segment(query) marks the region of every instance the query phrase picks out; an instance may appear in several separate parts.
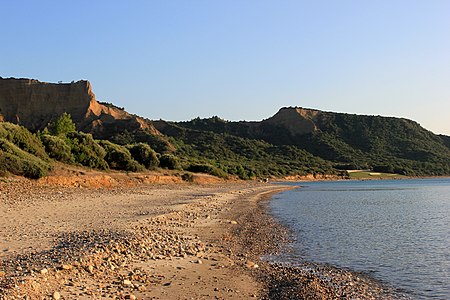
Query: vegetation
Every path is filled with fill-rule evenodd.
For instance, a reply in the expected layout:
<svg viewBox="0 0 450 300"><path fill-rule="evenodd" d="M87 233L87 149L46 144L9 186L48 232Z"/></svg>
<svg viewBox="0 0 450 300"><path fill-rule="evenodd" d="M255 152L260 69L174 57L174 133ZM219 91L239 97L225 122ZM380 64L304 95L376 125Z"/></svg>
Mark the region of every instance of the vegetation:
<svg viewBox="0 0 450 300"><path fill-rule="evenodd" d="M43 134L40 138L45 148L46 153L52 158L64 163L72 163L75 161L71 151L71 147L66 141L65 139L58 136L54 136L47 134Z"/></svg>
<svg viewBox="0 0 450 300"><path fill-rule="evenodd" d="M69 114L64 114L35 135L23 127L0 121L0 174L10 173L33 178L44 176L51 168L52 160L103 170L112 169L134 172L159 168L188 171L181 176L186 181L193 181L192 173L201 172L223 178L234 177L249 179L268 177L283 177L292 175L323 174L345 175L347 170L367 170L363 172L348 172L350 178L392 178L393 174L412 176L450 175L450 136L437 136L421 127L416 123L406 119L354 115L323 112L323 119L316 122L317 130L307 134L293 135L286 127L268 122L231 122L215 117L207 119L197 118L188 122L173 122L157 121L153 123L163 135L156 135L143 130L125 131L115 135L109 141L93 139L93 135L76 131L76 127Z"/></svg>
<svg viewBox="0 0 450 300"><path fill-rule="evenodd" d="M63 135L76 131L76 126L71 117L69 113L63 113L63 115L53 122L49 124L48 129L49 133L56 136Z"/></svg>
<svg viewBox="0 0 450 300"><path fill-rule="evenodd" d="M46 175L50 169L50 165L45 161L19 148L18 146L3 138L0 138L0 173L3 174L10 173L23 176L30 178L36 179Z"/></svg>
<svg viewBox="0 0 450 300"><path fill-rule="evenodd" d="M136 143L138 144L128 145L127 147L133 158L134 159L148 169L156 169L159 165L159 160L156 152L147 144L141 143Z"/></svg>
<svg viewBox="0 0 450 300"><path fill-rule="evenodd" d="M160 162L160 167L163 168L174 170L176 169L180 169L180 166L178 158L173 155L169 154L165 154L161 156L159 160Z"/></svg>
<svg viewBox="0 0 450 300"><path fill-rule="evenodd" d="M195 165L190 165L186 170L194 173L204 173L226 179L228 176L226 172L214 166L207 164L193 164Z"/></svg>
<svg viewBox="0 0 450 300"><path fill-rule="evenodd" d="M224 175L222 173L236 176L242 179L260 178L269 176L280 177L288 175L327 174L335 174L337 170L333 168L331 163L325 161L293 146L276 146L260 140L253 140L225 134L219 134L209 131L203 131L184 128L174 123L166 123L157 125L158 129L171 137L170 141L176 148L176 154L180 159L181 167L186 170L205 171L210 174L220 172L219 178Z"/></svg>
<svg viewBox="0 0 450 300"><path fill-rule="evenodd" d="M88 167L97 169L104 170L108 169L108 164L105 160L106 152L93 138L91 134L87 134L79 132L72 132L67 134L66 138L71 148L71 152L74 158L75 162Z"/></svg>
<svg viewBox="0 0 450 300"><path fill-rule="evenodd" d="M292 135L288 129L282 126L265 122L229 122L216 117L205 119L196 118L188 122L180 122L172 125L182 128L187 131L196 131L199 135L210 136L216 133L223 138L230 136L253 140L255 145L262 141L270 144L275 149L287 146L297 149L292 151L304 151L316 158L320 158L331 163L335 169L372 169L412 176L450 175L450 138L446 136L438 136L426 130L414 121L398 118L322 112L322 118L315 123L319 130L307 134L299 135ZM178 132L165 126L157 126L163 133L173 136L196 148L198 143L189 138L187 134ZM288 155L283 155L289 163L284 170L289 173L301 171L297 169L293 170L290 164L295 160ZM320 162L316 161L312 165L318 167L323 171L330 172Z"/></svg>
<svg viewBox="0 0 450 300"><path fill-rule="evenodd" d="M47 155L39 138L34 135L25 128L21 126L6 122L0 122L0 137L12 143L24 151L36 156L44 160L48 160L48 155Z"/></svg>
<svg viewBox="0 0 450 300"><path fill-rule="evenodd" d="M156 169L159 165L158 154L148 145L144 143L136 143L131 139L132 144L123 146L107 141L99 141L94 139L92 135L76 131L76 127L69 114L66 113L51 123L41 132L33 134L23 127L5 122L0 122L0 176L8 173L33 178L39 178L47 174L51 167L51 159L70 164L77 164L91 168L105 170L109 168L126 171L142 171L146 169ZM174 155L164 154L162 167L172 169L179 169L179 160ZM157 140L163 144L163 139L152 139ZM124 136L128 136L125 131Z"/></svg>
<svg viewBox="0 0 450 300"><path fill-rule="evenodd" d="M128 171L135 172L144 170L144 167L135 160L132 157L129 150L126 147L115 144L108 141L100 141L99 144L106 152L104 159L108 164L110 168L115 169Z"/></svg>

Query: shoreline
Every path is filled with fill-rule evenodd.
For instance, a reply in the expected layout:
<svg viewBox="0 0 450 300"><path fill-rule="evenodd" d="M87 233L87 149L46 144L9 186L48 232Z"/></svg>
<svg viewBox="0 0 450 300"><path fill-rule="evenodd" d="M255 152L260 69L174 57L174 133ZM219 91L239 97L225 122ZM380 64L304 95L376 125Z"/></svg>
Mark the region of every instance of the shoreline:
<svg viewBox="0 0 450 300"><path fill-rule="evenodd" d="M333 299L337 297L350 296L365 299L395 299L383 293L383 288L352 272L320 265L316 271L328 273L332 278L326 278L311 269L309 262L304 269L276 264L260 258L265 255L276 254L287 249L290 237L289 229L282 225L268 213L268 204L274 194L296 187L249 182L202 185L194 184L144 185L110 189L72 188L36 186L28 180L11 187L4 183L0 183L2 194L0 215L9 217L9 221L3 218L0 228L12 231L9 237L0 236L0 299L26 298L73 299L112 298L121 299L250 299ZM38 216L28 222L16 224L18 216L27 217L23 212ZM72 224L68 225L68 217L78 217ZM9 240L6 251L4 240Z"/></svg>
<svg viewBox="0 0 450 300"><path fill-rule="evenodd" d="M398 293L391 287L373 278L367 274L323 264L318 264L311 262L303 261L297 266L284 263L277 263L266 258L291 251L289 244L292 238L290 230L270 215L268 206L272 196L281 191L276 191L268 195L260 198L252 212L246 216L240 217L247 221L244 229L237 230L233 233L243 239L238 244L245 248L245 252L258 262L259 268L253 271L253 276L262 282L264 286L262 299L335 299L339 298L362 299L411 299ZM284 186L283 191L298 188L290 186ZM264 232L257 233L266 225ZM249 232L253 232L249 241ZM259 236L266 236L260 240Z"/></svg>

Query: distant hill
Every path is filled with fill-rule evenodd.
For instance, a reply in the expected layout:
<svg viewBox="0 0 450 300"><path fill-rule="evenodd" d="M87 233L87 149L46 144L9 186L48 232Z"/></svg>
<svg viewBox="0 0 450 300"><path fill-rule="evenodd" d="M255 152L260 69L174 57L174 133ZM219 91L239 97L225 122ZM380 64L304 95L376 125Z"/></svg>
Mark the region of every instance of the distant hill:
<svg viewBox="0 0 450 300"><path fill-rule="evenodd" d="M297 107L282 107L273 117L257 122L230 122L217 117L180 122L152 121L128 113L123 109L109 103L97 101L90 83L86 81L67 83L45 83L31 79L0 78L0 120L21 125L34 132L45 128L66 112L70 114L78 131L92 134L95 139L109 140L113 143L129 147L138 142L146 143L163 157L162 164L168 163L181 170L210 173L222 177L234 175L244 179L271 176L277 177L315 175L345 175L346 169L363 169L414 176L419 175L450 175L450 136L438 136L423 128L416 122L401 118L335 113ZM116 147L104 142L98 142L100 147L111 149ZM6 128L3 135L13 141ZM49 144L51 138L41 139ZM71 141L78 137L72 134ZM19 142L18 147L26 151ZM4 144L5 149L12 145Z"/></svg>
<svg viewBox="0 0 450 300"><path fill-rule="evenodd" d="M438 135L446 146L449 148L450 148L450 136L442 135Z"/></svg>
<svg viewBox="0 0 450 300"><path fill-rule="evenodd" d="M395 172L407 175L439 175L450 174L450 151L448 147L449 141L448 137L438 136L423 128L416 122L401 118L336 113L296 107L283 108L272 117L260 122L229 122L216 117L205 119L194 119L188 122L178 122L178 126L201 131L211 131L220 134L224 133L246 138L262 140L274 145L289 145L306 151L325 160L333 162L336 168L345 169L360 169L375 168L380 171Z"/></svg>

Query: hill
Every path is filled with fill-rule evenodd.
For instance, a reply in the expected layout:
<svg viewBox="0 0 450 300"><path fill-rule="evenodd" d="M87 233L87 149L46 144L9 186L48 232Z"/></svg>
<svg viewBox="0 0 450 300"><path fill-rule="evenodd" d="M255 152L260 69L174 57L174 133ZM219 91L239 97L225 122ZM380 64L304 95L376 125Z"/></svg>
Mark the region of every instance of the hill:
<svg viewBox="0 0 450 300"><path fill-rule="evenodd" d="M217 117L180 122L152 121L130 114L123 109L106 102L98 102L88 81L81 81L69 83L46 83L31 79L0 78L0 121L5 121L0 128L0 161L4 164L3 170L10 171L19 168L21 173L34 177L42 176L51 166L51 161L56 159L64 163L77 164L99 169L140 170L159 166L191 172L202 172L225 178L231 175L244 179L266 177L345 175L345 169L362 169L413 176L450 175L450 137L438 136L423 128L416 122L401 118L335 113L297 107L284 107L273 116L259 122L230 122ZM144 151L148 156L155 151L160 164L147 166L139 151ZM62 135L55 130L57 121L70 125L73 119L75 125ZM53 127L53 133L46 130ZM14 164L8 163L13 158Z"/></svg>
<svg viewBox="0 0 450 300"><path fill-rule="evenodd" d="M296 107L281 108L274 116L260 122L229 122L216 117L205 119L194 119L188 122L178 122L179 126L194 130L232 135L250 139L261 140L277 146L288 145L301 149L325 160L332 162L334 167L340 169L372 169L384 172L394 172L406 175L450 175L450 152L447 145L449 140L442 136L438 136L423 128L416 122L401 118L336 113Z"/></svg>

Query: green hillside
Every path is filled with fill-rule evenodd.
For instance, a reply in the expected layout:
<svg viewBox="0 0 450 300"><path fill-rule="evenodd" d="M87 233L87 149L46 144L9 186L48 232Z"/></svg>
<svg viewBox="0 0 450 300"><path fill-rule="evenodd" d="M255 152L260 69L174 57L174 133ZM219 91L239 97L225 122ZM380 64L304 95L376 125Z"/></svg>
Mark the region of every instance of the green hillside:
<svg viewBox="0 0 450 300"><path fill-rule="evenodd" d="M77 132L70 116L65 114L49 124L43 132L32 133L22 126L0 121L0 175L9 173L35 178L45 176L52 168L54 161L101 170L113 169L132 172L158 168L176 169L184 173L187 181L191 172L202 172L224 178L235 177L243 179L300 175L330 175L349 176L345 170L370 170L370 172L416 176L450 175L450 137L436 135L410 120L398 118L325 112L298 108L283 108L275 116L260 122L231 122L215 117L204 119L197 118L187 122L145 121L156 129L157 134L139 131L123 131L111 137L110 141L96 139L89 133Z"/></svg>
<svg viewBox="0 0 450 300"><path fill-rule="evenodd" d="M438 136L423 128L416 122L400 118L372 116L325 112L294 108L286 108L272 118L261 122L229 122L216 117L205 119L195 119L188 122L178 122L178 126L210 134L211 132L256 140L261 140L278 147L283 146L290 146L294 149L303 150L315 156L331 162L336 169L371 169L382 172L396 173L413 176L438 175L450 175L450 160L449 139L444 136ZM314 129L301 134L297 133L308 129L297 130L296 125ZM292 110L299 110L298 116Z"/></svg>
<svg viewBox="0 0 450 300"><path fill-rule="evenodd" d="M240 137L225 132L217 133L207 130L198 130L187 128L173 122L157 121L153 124L160 131L171 138L172 144L176 146L176 155L181 158L183 166L188 170L191 165L204 164L213 166L228 174L235 175L243 179L258 177L317 174L338 174L337 170L333 168L332 164L297 147L289 145L273 145L265 141Z"/></svg>

